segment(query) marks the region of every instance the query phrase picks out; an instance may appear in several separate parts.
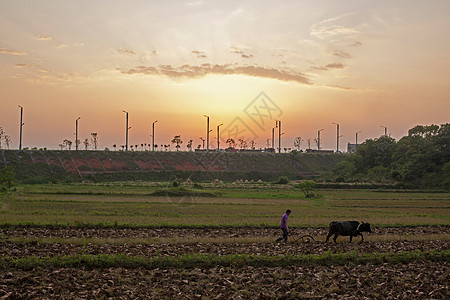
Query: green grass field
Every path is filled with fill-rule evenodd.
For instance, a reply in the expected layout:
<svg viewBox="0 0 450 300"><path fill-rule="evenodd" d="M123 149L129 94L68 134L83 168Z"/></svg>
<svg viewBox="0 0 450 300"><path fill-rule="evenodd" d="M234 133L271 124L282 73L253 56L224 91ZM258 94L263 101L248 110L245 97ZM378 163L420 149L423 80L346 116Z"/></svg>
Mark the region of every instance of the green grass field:
<svg viewBox="0 0 450 300"><path fill-rule="evenodd" d="M441 193L357 190L319 190L320 197L308 199L298 190L289 185L251 184L213 186L205 183L202 188L182 187L183 196L154 196L155 192L167 191L167 183L140 183L129 184L121 183L93 184L21 185L13 197L1 200L0 224L78 225L82 224L112 226L218 226L278 226L281 214L288 208L293 211L290 220L291 227L326 227L332 220L355 220L369 222L378 226L450 225L450 193Z"/></svg>

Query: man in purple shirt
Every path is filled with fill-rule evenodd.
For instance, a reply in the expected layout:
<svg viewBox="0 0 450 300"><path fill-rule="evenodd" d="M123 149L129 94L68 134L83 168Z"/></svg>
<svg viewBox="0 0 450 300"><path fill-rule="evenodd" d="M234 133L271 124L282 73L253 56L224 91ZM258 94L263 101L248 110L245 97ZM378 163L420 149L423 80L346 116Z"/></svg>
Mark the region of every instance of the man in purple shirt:
<svg viewBox="0 0 450 300"><path fill-rule="evenodd" d="M285 215L284 213L281 219L281 226L280 226L283 233L283 236L279 237L276 241L276 243L280 242L283 238L284 239L284 243L287 243L288 235L288 227L287 223L289 215L291 214L291 210L287 209Z"/></svg>

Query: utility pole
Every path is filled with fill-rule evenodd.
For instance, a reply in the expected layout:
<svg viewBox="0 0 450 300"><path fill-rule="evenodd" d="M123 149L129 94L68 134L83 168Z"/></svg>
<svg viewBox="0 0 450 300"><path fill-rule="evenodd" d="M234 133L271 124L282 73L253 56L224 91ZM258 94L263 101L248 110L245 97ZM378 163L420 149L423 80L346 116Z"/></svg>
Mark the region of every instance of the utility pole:
<svg viewBox="0 0 450 300"><path fill-rule="evenodd" d="M23 107L19 105L17 106L20 107L20 131L19 146L19 150L23 149L22 148L22 128L24 124L23 121Z"/></svg>
<svg viewBox="0 0 450 300"><path fill-rule="evenodd" d="M220 148L220 136L219 127L223 125L223 123L222 123L218 125L217 128L217 149L219 152Z"/></svg>
<svg viewBox="0 0 450 300"><path fill-rule="evenodd" d="M159 121L157 120L153 122L152 127L152 152L154 152L154 148L155 144L154 142L155 132L154 134L155 130L155 123Z"/></svg>
<svg viewBox="0 0 450 300"><path fill-rule="evenodd" d="M207 119L207 152L209 152L209 131L210 133L209 126L209 116L205 115L204 115Z"/></svg>
<svg viewBox="0 0 450 300"><path fill-rule="evenodd" d="M280 154L281 152L281 134L282 136L281 129L281 121L278 121L279 127L278 125L279 129L279 139L278 143L279 141L279 145L278 148Z"/></svg>
<svg viewBox="0 0 450 300"><path fill-rule="evenodd" d="M337 127L337 142L336 153L339 153L339 137L340 139L339 131L340 125L337 123L333 122L333 125L334 123Z"/></svg>
<svg viewBox="0 0 450 300"><path fill-rule="evenodd" d="M125 114L126 112L126 140L125 151L128 151L128 132L131 127L128 126L128 112L124 110L123 111Z"/></svg>
<svg viewBox="0 0 450 300"><path fill-rule="evenodd" d="M387 136L387 127L385 126L379 126L385 129L384 137L385 136Z"/></svg>
<svg viewBox="0 0 450 300"><path fill-rule="evenodd" d="M82 117L78 117L76 120L76 131L75 133L76 137L75 141L76 151L78 151L78 120Z"/></svg>
<svg viewBox="0 0 450 300"><path fill-rule="evenodd" d="M318 130L318 140L317 144L318 146L318 150L320 150L320 132L324 130L325 129L322 129Z"/></svg>

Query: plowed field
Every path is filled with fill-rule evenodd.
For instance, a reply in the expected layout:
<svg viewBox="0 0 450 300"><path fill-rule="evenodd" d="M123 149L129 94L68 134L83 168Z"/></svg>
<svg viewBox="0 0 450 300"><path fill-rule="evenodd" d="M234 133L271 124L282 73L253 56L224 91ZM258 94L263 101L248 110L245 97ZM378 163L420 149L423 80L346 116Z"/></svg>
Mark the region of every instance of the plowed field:
<svg viewBox="0 0 450 300"><path fill-rule="evenodd" d="M92 268L86 267L34 267L30 269L16 268L4 265L0 274L0 297L6 299L29 298L72 299L113 298L118 299L143 298L166 299L296 299L309 298L362 299L448 299L450 276L449 260L438 261L418 259L403 263L386 262L333 264L326 265L282 266L222 265L179 268L117 267ZM325 229L292 229L292 236L307 234L316 236L316 242L301 243L276 244L272 241L278 236L280 230L259 228L221 228L181 229L167 228L155 229L135 228L131 229L109 228L104 229L17 227L0 229L0 252L2 256L16 259L25 258L41 259L51 257L86 255L124 255L128 257L176 257L200 254L221 256L244 255L276 257L301 254L322 255L347 252L372 254L381 253L405 253L443 251L450 251L450 226L424 226L423 227L377 228L374 233L365 235L365 241L349 243L347 237L339 237L337 245L332 242L324 243Z"/></svg>

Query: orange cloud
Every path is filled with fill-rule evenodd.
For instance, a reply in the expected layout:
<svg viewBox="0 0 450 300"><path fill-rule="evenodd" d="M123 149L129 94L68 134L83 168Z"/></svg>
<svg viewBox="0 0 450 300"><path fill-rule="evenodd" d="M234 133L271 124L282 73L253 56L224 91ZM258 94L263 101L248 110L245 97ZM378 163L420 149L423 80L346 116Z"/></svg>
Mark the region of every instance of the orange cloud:
<svg viewBox="0 0 450 300"><path fill-rule="evenodd" d="M205 58L207 57L205 52L197 50L194 50L191 52L197 56L197 58Z"/></svg>
<svg viewBox="0 0 450 300"><path fill-rule="evenodd" d="M117 49L117 51L119 54L126 55L135 55L136 53L135 51L126 49Z"/></svg>
<svg viewBox="0 0 450 300"><path fill-rule="evenodd" d="M28 55L24 52L18 51L5 48L0 48L0 54L18 55Z"/></svg>
<svg viewBox="0 0 450 300"><path fill-rule="evenodd" d="M327 64L325 67L328 69L341 69L345 67L346 66L341 63L333 63L331 64Z"/></svg>
<svg viewBox="0 0 450 300"><path fill-rule="evenodd" d="M35 36L35 39L40 40L52 40L52 38L47 36L39 35Z"/></svg>
<svg viewBox="0 0 450 300"><path fill-rule="evenodd" d="M222 65L205 63L198 66L185 64L179 67L174 67L170 65L162 65L155 67L138 66L127 71L122 71L123 74L135 74L158 75L163 75L172 78L199 78L210 74L227 75L244 75L263 78L276 79L282 81L291 81L303 84L311 84L309 78L304 74L300 72L288 72L288 71L271 68L267 68L258 66L241 66L230 64L226 64Z"/></svg>

